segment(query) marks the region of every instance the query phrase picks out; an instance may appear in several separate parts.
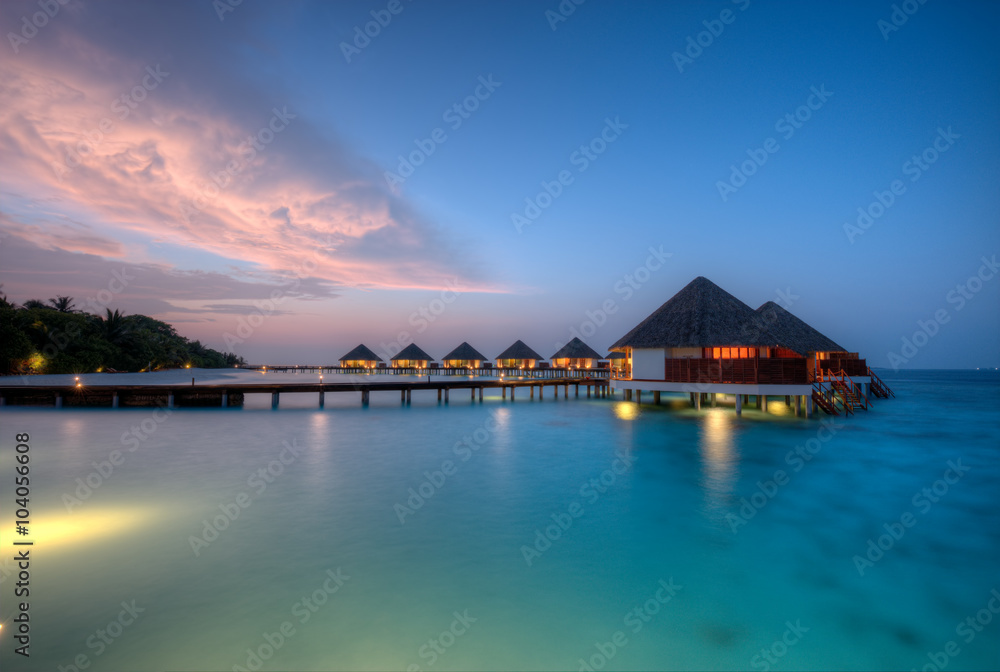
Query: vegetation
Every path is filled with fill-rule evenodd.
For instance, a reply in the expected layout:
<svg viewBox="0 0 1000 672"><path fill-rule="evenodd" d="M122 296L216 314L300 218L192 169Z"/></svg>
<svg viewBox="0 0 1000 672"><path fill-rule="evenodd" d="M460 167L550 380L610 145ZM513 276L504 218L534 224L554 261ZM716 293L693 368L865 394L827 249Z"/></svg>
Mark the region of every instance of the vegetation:
<svg viewBox="0 0 1000 672"><path fill-rule="evenodd" d="M21 307L10 302L0 293L0 374L38 374L137 371L184 367L219 368L246 364L243 359L232 353L222 353L180 336L171 325L143 315L126 315L107 309L104 317L76 310L72 297L56 297L47 303L37 300L28 300Z"/></svg>

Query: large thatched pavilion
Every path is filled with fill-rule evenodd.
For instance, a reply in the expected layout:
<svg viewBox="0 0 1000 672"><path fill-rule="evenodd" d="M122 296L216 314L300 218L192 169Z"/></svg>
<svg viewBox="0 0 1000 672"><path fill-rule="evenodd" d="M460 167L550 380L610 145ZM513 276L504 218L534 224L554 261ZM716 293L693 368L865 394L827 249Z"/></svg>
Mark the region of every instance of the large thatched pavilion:
<svg viewBox="0 0 1000 672"><path fill-rule="evenodd" d="M815 390L806 355L840 353L846 360L851 353L856 362L865 362L775 304L764 304L759 313L703 276L691 282L613 345L611 349L626 354L625 366L611 380L612 389L624 389L627 397L649 390L657 400L660 392L688 392L698 409L706 394L715 400L717 394L735 394L737 413L743 401L753 395L765 409L768 395L796 398L796 409L806 400L807 414L811 414ZM854 377L846 383L851 389L870 382L866 366L863 376Z"/></svg>
<svg viewBox="0 0 1000 672"><path fill-rule="evenodd" d="M481 367L484 361L488 361L486 357L466 342L464 342L442 358L442 363L445 368L470 368L477 369Z"/></svg>
<svg viewBox="0 0 1000 672"><path fill-rule="evenodd" d="M415 344L411 344L407 346L391 360L392 367L397 368L428 368L433 360L433 358Z"/></svg>
<svg viewBox="0 0 1000 672"><path fill-rule="evenodd" d="M576 336L571 341L557 351L550 359L554 367L561 368L590 369L597 368L601 355Z"/></svg>
<svg viewBox="0 0 1000 672"><path fill-rule="evenodd" d="M340 366L346 368L375 368L383 360L364 344L360 344L342 357L339 361Z"/></svg>
<svg viewBox="0 0 1000 672"><path fill-rule="evenodd" d="M500 368L507 368L528 369L535 368L539 362L544 358L520 340L517 341L496 357L496 365Z"/></svg>

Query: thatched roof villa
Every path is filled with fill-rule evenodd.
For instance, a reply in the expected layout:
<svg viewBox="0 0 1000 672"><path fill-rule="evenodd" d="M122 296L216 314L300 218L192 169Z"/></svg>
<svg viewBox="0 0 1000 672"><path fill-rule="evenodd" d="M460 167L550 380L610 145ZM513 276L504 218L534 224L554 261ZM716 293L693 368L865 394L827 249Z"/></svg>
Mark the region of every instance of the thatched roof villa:
<svg viewBox="0 0 1000 672"><path fill-rule="evenodd" d="M550 359L554 367L561 368L597 368L598 362L602 359L600 355L578 337L574 337L571 341L558 350Z"/></svg>
<svg viewBox="0 0 1000 672"><path fill-rule="evenodd" d="M869 371L863 361L776 304L768 302L757 311L705 278L699 276L611 346L612 350L626 354L625 365L613 370L612 389L625 389L627 398L644 390L653 391L656 399L660 392L688 392L698 408L704 395L736 394L737 413L741 408L741 400L754 395L765 408L768 395L795 397L797 409L805 398L807 413L811 413L816 375L816 362L837 354L836 362L853 360L855 373L845 383L845 395L861 393L870 383Z"/></svg>
<svg viewBox="0 0 1000 672"><path fill-rule="evenodd" d="M489 360L469 344L464 342L457 347L442 358L442 363L445 368L472 368L477 369L481 367L483 362Z"/></svg>
<svg viewBox="0 0 1000 672"><path fill-rule="evenodd" d="M383 360L364 344L360 344L349 352L339 359L340 366L346 368L375 368Z"/></svg>
<svg viewBox="0 0 1000 672"><path fill-rule="evenodd" d="M428 368L433 360L433 358L415 344L411 344L407 346L399 353L391 359L391 365L395 368Z"/></svg>
<svg viewBox="0 0 1000 672"><path fill-rule="evenodd" d="M533 368L544 358L533 350L522 341L518 340L495 358L498 368Z"/></svg>

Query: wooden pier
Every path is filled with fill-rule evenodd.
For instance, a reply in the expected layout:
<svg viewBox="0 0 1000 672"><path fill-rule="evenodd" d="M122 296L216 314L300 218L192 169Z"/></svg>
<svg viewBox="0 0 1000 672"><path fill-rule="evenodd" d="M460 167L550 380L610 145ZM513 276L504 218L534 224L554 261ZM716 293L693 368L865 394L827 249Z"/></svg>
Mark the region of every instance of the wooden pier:
<svg viewBox="0 0 1000 672"><path fill-rule="evenodd" d="M349 382L271 383L256 383L132 385L125 384L48 386L16 385L0 385L0 406L99 407L242 407L245 394L270 394L272 408L278 408L282 394L316 394L319 408L323 408L326 393L360 393L361 405L368 405L371 392L399 391L402 404L410 403L413 391L436 391L438 402L449 403L451 391L468 391L470 400L482 402L485 389L501 389L501 399L513 401L528 388L528 399L534 399L536 387L540 401L544 399L545 387L553 388L553 396L558 396L561 387L564 398L569 398L571 386L575 397L579 397L582 388L587 397L603 398L609 395L608 378L567 376L508 379L494 378L438 381L367 381L355 379Z"/></svg>

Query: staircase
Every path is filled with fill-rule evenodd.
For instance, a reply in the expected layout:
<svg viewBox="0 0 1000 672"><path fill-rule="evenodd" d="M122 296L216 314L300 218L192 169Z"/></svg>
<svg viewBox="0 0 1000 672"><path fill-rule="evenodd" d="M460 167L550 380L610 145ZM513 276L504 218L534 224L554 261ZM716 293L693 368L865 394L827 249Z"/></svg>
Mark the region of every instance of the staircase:
<svg viewBox="0 0 1000 672"><path fill-rule="evenodd" d="M818 383L814 383L812 395L812 399L816 406L824 411L829 415L839 415L834 404L827 400L827 399L823 393L823 387Z"/></svg>
<svg viewBox="0 0 1000 672"><path fill-rule="evenodd" d="M894 392L868 367L868 373L871 382L870 385L871 392L877 397L884 398L895 397Z"/></svg>

